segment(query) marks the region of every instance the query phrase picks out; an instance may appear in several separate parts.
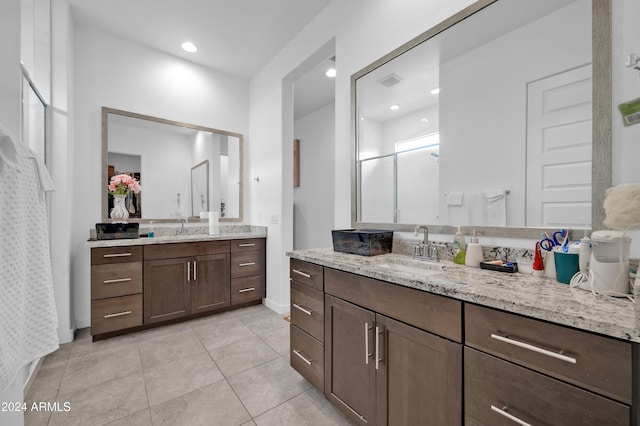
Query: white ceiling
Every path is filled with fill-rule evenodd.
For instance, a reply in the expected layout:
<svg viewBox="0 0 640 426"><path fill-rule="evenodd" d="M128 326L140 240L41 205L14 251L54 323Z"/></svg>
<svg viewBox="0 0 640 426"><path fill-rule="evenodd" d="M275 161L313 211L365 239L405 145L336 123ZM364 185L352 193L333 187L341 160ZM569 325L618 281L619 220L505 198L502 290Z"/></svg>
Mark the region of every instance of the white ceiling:
<svg viewBox="0 0 640 426"><path fill-rule="evenodd" d="M333 0L133 0L69 0L75 21L146 46L243 79L249 79L262 69L294 36ZM296 82L296 117L303 116L333 100L333 82L325 77L326 64L322 62L317 70L311 71ZM192 41L198 48L198 52L191 54L183 51L179 45L186 40Z"/></svg>

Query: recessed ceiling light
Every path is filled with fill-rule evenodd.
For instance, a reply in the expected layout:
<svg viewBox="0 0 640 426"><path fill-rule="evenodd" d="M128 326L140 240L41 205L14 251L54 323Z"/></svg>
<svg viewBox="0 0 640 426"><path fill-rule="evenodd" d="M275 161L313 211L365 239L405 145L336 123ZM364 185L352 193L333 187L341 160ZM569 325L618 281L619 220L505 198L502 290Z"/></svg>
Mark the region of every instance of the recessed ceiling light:
<svg viewBox="0 0 640 426"><path fill-rule="evenodd" d="M392 105L390 107L391 110L398 110L400 106L396 104Z"/></svg>
<svg viewBox="0 0 640 426"><path fill-rule="evenodd" d="M197 48L193 43L189 41L184 41L181 46L183 50L187 51L185 52L193 53L197 52L198 49Z"/></svg>
<svg viewBox="0 0 640 426"><path fill-rule="evenodd" d="M419 121L422 123L427 123L429 120L427 118L423 118Z"/></svg>
<svg viewBox="0 0 640 426"><path fill-rule="evenodd" d="M337 73L335 68L329 68L326 72L325 74L326 76L331 78L335 78Z"/></svg>
<svg viewBox="0 0 640 426"><path fill-rule="evenodd" d="M431 89L430 93L433 95L439 94L440 92L440 88L438 87Z"/></svg>

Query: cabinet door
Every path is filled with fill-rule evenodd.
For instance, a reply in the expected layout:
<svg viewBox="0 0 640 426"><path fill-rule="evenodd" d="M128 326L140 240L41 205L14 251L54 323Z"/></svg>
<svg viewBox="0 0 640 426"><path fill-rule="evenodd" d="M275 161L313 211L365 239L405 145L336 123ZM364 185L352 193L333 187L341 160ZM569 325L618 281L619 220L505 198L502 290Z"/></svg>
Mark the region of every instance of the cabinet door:
<svg viewBox="0 0 640 426"><path fill-rule="evenodd" d="M192 265L193 275L190 282L191 288L191 314L195 314L215 310L224 307L230 306L230 289L229 258L229 254L218 254L214 255L198 256Z"/></svg>
<svg viewBox="0 0 640 426"><path fill-rule="evenodd" d="M326 295L325 300L325 396L351 419L357 424L375 424L375 393L376 389L375 380L375 368L373 354L375 313L371 312L339 299Z"/></svg>
<svg viewBox="0 0 640 426"><path fill-rule="evenodd" d="M377 371L377 425L460 425L462 421L462 345L442 338L380 315L376 315L376 324L373 348L374 356L378 356Z"/></svg>
<svg viewBox="0 0 640 426"><path fill-rule="evenodd" d="M183 317L189 314L190 308L190 288L188 283L192 274L191 267L192 263L190 258L177 258L148 261L144 261L144 324L159 322L171 319Z"/></svg>

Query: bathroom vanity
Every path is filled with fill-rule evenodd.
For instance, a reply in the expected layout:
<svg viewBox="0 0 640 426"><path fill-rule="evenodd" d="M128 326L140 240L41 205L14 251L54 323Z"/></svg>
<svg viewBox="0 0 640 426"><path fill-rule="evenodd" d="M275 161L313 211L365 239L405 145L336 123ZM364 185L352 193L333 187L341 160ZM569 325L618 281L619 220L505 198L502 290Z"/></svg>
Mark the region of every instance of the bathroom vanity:
<svg viewBox="0 0 640 426"><path fill-rule="evenodd" d="M122 240L89 241L87 245L91 248L91 334L94 340L240 307L261 303L266 293L266 230L254 227L243 231L210 236L206 234L180 235Z"/></svg>
<svg viewBox="0 0 640 426"><path fill-rule="evenodd" d="M639 404L638 387L638 345L640 333L635 326L634 305L627 300L609 299L544 278L482 270L444 262L433 264L412 261L408 256L392 254L367 258L335 252L330 249L290 251L291 305L291 364L356 424L449 424L498 425L524 424L637 425Z"/></svg>

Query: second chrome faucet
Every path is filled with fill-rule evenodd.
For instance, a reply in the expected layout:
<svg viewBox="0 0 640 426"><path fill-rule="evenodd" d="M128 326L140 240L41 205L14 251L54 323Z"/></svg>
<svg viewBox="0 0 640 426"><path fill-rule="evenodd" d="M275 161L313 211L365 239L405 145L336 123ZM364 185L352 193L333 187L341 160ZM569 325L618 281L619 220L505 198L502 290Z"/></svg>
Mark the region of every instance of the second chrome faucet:
<svg viewBox="0 0 640 426"><path fill-rule="evenodd" d="M414 258L417 259L438 262L439 258L437 247L429 242L429 231L427 226L423 225L418 225L415 229L415 234L418 234L420 230L424 231L424 238L422 243L418 243L414 248Z"/></svg>

